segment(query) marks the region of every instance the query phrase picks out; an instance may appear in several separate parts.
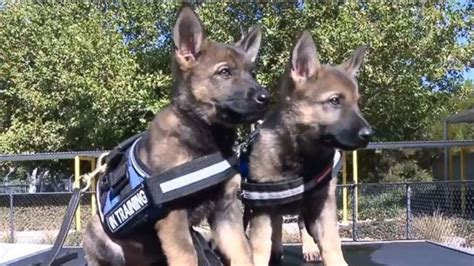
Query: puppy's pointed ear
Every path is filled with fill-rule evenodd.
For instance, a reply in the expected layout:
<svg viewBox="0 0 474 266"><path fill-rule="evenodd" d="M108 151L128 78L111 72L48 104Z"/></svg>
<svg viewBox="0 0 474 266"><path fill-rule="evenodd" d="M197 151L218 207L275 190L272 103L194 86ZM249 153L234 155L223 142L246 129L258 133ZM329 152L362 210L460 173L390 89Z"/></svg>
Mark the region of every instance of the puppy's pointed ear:
<svg viewBox="0 0 474 266"><path fill-rule="evenodd" d="M205 41L205 35L203 29L202 24L196 13L194 12L189 4L184 4L179 12L173 31L173 39L175 47L175 52L179 63L183 63L197 60L197 58L201 50L203 42Z"/></svg>
<svg viewBox="0 0 474 266"><path fill-rule="evenodd" d="M368 48L365 46L361 46L354 51L350 58L349 58L339 66L347 72L352 76L356 76L359 69L364 60L365 54Z"/></svg>
<svg viewBox="0 0 474 266"><path fill-rule="evenodd" d="M242 36L241 40L238 41L235 45L239 47L245 51L247 55L247 57L252 63L256 60L259 50L261 42L262 36L262 31L260 25L255 25L250 28L248 33L247 34Z"/></svg>
<svg viewBox="0 0 474 266"><path fill-rule="evenodd" d="M320 68L320 63L317 57L315 44L312 38L310 33L308 31L304 31L298 40L293 50L291 60L291 75L294 81L298 83L303 83L311 76L315 75Z"/></svg>

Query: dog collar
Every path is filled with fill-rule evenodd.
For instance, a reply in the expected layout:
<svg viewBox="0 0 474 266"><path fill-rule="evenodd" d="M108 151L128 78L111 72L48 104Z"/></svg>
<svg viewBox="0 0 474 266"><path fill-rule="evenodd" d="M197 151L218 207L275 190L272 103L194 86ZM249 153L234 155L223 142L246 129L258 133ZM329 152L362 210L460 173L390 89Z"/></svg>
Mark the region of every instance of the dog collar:
<svg viewBox="0 0 474 266"><path fill-rule="evenodd" d="M242 200L246 206L255 207L261 207L279 205L285 204L300 200L302 199L305 193L322 187L328 183L339 171L342 165L341 162L341 153L337 150L336 150L333 158L324 169L313 178L305 178L300 176L276 182L270 182L258 183L250 181L247 177L243 179L241 185L241 192Z"/></svg>
<svg viewBox="0 0 474 266"><path fill-rule="evenodd" d="M103 225L110 233L120 236L127 234L146 223L154 222L166 214L168 204L216 185L234 176L237 172L234 167L237 160L233 157L225 159L221 153L216 153L201 157L187 163L178 166L157 175L153 175L151 170L139 159L138 149L143 140L145 132L129 139L122 143L111 152L108 159L106 173L98 183L97 194L98 211Z"/></svg>

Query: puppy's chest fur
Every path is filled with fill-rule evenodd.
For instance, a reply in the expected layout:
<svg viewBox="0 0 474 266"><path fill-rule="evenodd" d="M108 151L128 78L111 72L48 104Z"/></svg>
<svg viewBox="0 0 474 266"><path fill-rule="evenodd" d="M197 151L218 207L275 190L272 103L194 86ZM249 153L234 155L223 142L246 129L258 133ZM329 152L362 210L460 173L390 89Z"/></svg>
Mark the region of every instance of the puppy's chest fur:
<svg viewBox="0 0 474 266"><path fill-rule="evenodd" d="M161 112L154 120L150 133L149 139L145 141L146 145L140 150L140 156L152 170L154 174L158 174L182 164L213 153L220 152L225 156L232 156L232 145L235 138L235 130L219 126L210 126L197 119L193 116L189 114L184 113L171 106ZM214 187L177 201L169 205L170 209L187 209L189 214L188 217L191 224L195 225L199 223L213 211L215 205L215 201L219 200L224 193L224 183Z"/></svg>
<svg viewBox="0 0 474 266"><path fill-rule="evenodd" d="M262 128L261 133L255 142L251 153L250 172L250 178L255 182L273 182L301 177L305 177L305 181L314 178L323 171L332 160L334 153L334 149L322 146L316 138L307 139L301 138L299 134L292 135L287 129L289 127L285 125L283 120L270 116L270 121L266 126ZM313 200L326 191L321 187L305 193L303 200L294 202L274 208L274 211L283 214L289 214L298 213L306 200Z"/></svg>

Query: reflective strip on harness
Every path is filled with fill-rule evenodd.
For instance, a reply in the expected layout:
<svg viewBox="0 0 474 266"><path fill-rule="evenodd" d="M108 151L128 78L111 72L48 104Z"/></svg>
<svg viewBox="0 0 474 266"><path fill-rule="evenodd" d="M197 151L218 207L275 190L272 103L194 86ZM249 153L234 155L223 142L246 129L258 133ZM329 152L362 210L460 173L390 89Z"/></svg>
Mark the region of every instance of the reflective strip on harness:
<svg viewBox="0 0 474 266"><path fill-rule="evenodd" d="M199 170L168 181L161 183L160 187L163 193L165 193L176 190L183 187L190 185L193 183L201 181L211 176L218 174L227 170L231 168L229 162L224 160L212 165Z"/></svg>
<svg viewBox="0 0 474 266"><path fill-rule="evenodd" d="M138 148L142 139L142 135L136 135L134 139L125 141L123 145L119 145L120 149L114 153L115 158L111 158L115 163L113 167L107 171L101 182L97 183L97 202L99 206L98 211L102 222L109 232L121 237L131 232L141 225L154 222L166 213L166 203L178 200L195 193L214 186L234 176L237 172L234 166L236 162L235 158L224 158L220 152L198 158L192 161L178 166L157 175L153 176L144 164L138 159Z"/></svg>
<svg viewBox="0 0 474 266"><path fill-rule="evenodd" d="M242 199L246 205L257 207L286 204L295 201L303 199L304 192L309 191L329 182L332 178L336 176L342 166L341 161L341 156L340 152L336 150L334 156L333 162L323 169L324 170L315 177L305 182L303 177L296 177L277 182L257 183L243 180L241 185L242 191Z"/></svg>
<svg viewBox="0 0 474 266"><path fill-rule="evenodd" d="M155 202L164 203L172 201L197 192L218 184L234 176L237 172L233 166L236 162L236 158L230 158L226 159L219 153L209 155L199 158L174 168L161 174L156 177L146 179L145 183L148 189L151 193L150 198Z"/></svg>

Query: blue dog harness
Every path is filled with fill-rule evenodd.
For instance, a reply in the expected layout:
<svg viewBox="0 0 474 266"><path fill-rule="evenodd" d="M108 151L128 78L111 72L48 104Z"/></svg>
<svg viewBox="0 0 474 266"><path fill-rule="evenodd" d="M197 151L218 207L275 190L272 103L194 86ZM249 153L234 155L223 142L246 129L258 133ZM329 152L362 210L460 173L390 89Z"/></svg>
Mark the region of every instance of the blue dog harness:
<svg viewBox="0 0 474 266"><path fill-rule="evenodd" d="M216 153L199 158L166 171L157 175L152 175L151 171L144 163L139 160L138 151L146 131L125 141L116 147L107 158L107 171L97 184L96 195L100 219L104 227L112 234L116 236L125 236L143 225L152 223L166 215L168 204L219 184L234 176L237 172L234 166L237 161L234 157L224 158L221 153Z"/></svg>

